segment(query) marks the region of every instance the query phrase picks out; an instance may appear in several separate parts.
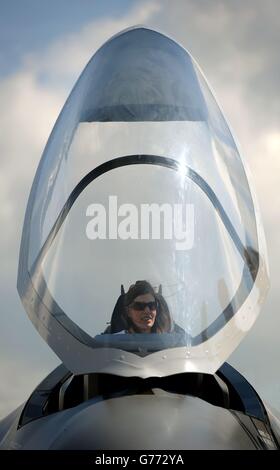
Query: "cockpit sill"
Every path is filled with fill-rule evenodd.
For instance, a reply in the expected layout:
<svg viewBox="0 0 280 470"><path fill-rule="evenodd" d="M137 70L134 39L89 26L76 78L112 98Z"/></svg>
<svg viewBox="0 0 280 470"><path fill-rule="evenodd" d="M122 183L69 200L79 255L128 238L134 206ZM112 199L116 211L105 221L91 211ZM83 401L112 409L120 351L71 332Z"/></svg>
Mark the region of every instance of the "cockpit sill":
<svg viewBox="0 0 280 470"><path fill-rule="evenodd" d="M144 379L137 377L125 377L109 374L93 374L75 375L68 371L63 364L57 367L33 392L20 415L17 428L21 428L34 420L67 410L74 407L81 407L92 406L102 401L114 399L121 397L137 395L162 395L181 398L188 397L195 397L216 406L229 410L238 421L254 428L256 442L258 447L263 440L257 435L265 432L269 437L270 444L269 448L279 448L274 435L264 406L260 398L251 385L228 363L224 363L222 367L215 374L189 373L179 374L162 377L151 377Z"/></svg>

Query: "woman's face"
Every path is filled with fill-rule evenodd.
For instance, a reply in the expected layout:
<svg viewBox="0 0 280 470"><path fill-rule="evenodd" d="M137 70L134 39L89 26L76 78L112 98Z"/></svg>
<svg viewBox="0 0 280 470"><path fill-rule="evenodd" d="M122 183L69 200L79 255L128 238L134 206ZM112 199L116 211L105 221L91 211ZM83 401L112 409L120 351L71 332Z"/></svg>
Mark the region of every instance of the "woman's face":
<svg viewBox="0 0 280 470"><path fill-rule="evenodd" d="M150 293L137 296L132 303L128 308L128 316L132 322L135 327L135 331L142 333L150 333L153 326L155 322L157 312L156 311L156 304L154 296Z"/></svg>

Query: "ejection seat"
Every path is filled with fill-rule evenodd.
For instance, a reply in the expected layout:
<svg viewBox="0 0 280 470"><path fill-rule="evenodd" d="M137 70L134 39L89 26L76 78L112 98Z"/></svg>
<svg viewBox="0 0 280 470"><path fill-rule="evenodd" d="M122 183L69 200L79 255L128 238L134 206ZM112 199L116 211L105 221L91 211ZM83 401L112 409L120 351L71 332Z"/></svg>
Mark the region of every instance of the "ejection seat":
<svg viewBox="0 0 280 470"><path fill-rule="evenodd" d="M123 285L121 285L121 294L117 300L112 314L110 323L109 324L106 328L104 332L104 334L114 334L126 329L125 321L123 317L124 307L125 309L124 301L125 297L125 293Z"/></svg>

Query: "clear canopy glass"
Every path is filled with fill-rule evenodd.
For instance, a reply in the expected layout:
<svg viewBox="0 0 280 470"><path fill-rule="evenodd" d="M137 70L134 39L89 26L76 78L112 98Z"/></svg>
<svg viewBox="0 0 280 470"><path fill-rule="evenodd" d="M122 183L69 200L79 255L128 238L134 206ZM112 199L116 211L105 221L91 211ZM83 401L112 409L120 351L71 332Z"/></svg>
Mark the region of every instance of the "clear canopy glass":
<svg viewBox="0 0 280 470"><path fill-rule="evenodd" d="M198 67L188 53L174 41L159 33L145 28L134 28L109 40L91 59L66 103L50 137L38 169L31 193L24 226L18 282L20 294L32 321L57 354L75 370L70 349L61 340L62 334L69 335L79 344L97 351L100 362L100 349L122 350L146 358L158 351L178 349L185 360L202 345L204 349L198 354L210 363L217 354L221 363L237 344L247 329L237 315L242 311L242 319L250 324L256 317L266 290L267 272L264 241L262 237L258 214L241 158L225 120ZM171 320L166 330L141 333L135 328L128 330L125 320L129 311L123 294L138 280L147 280L154 289L157 302L163 301ZM110 328L113 313L119 315L119 332ZM161 303L156 306L156 316L161 316ZM230 346L226 346L225 335L230 339ZM256 280L261 272L261 282ZM122 301L117 310L116 303Z"/></svg>

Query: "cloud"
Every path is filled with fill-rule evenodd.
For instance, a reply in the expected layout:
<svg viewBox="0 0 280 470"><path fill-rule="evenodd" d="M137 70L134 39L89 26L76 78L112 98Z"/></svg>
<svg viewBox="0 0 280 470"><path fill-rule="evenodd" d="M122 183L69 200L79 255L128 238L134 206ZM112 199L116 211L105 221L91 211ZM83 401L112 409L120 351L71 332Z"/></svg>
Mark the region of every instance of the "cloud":
<svg viewBox="0 0 280 470"><path fill-rule="evenodd" d="M0 100L1 104L0 119L0 149L1 161L0 184L0 224L1 228L0 249L1 268L0 273L0 291L3 313L0 319L1 340L0 345L1 361L0 418L25 399L35 385L58 360L42 341L29 322L23 310L16 289L17 265L22 226L28 196L38 163L50 132L72 86L94 51L108 38L121 30L137 23L146 22L152 14L159 9L157 2L144 2L135 9L129 11L120 19L107 19L89 22L79 33L68 35L48 46L39 54L27 55L23 59L21 68L15 73L0 81ZM36 365L36 356L33 351L39 351L40 361Z"/></svg>
<svg viewBox="0 0 280 470"><path fill-rule="evenodd" d="M116 20L112 19L93 21L88 24L78 33L69 35L48 46L42 54L27 55L20 70L0 82L0 99L2 110L0 117L1 138L0 143L1 166L0 183L0 219L7 229L2 235L6 241L10 240L13 225L12 221L18 220L23 211L39 159L50 132L69 92L68 83L72 85L96 49L111 36L121 30L138 22L146 22L159 8L157 2L145 3L129 12L126 16Z"/></svg>
<svg viewBox="0 0 280 470"><path fill-rule="evenodd" d="M69 78L75 81L95 51L106 41L116 34L123 30L136 24L146 24L154 14L160 10L160 5L158 1L148 2L142 2L131 10L125 15L117 19L109 18L91 22L84 27L79 33L71 34L49 46L39 58L37 54L27 56L25 60L25 67L37 75L42 76L51 81L55 80L57 87L57 83L60 79L64 85Z"/></svg>
<svg viewBox="0 0 280 470"><path fill-rule="evenodd" d="M18 193L18 185L22 186L24 179L32 177L32 169L34 171L44 143L61 105L61 96L53 89L48 89L39 84L35 76L30 73L21 70L19 73L0 82L0 97L2 109L0 116L0 125L2 136L0 143L1 165L1 176L3 185L1 185L1 211L8 217L14 218L14 211L7 210L3 201L10 206L19 204L14 195Z"/></svg>
<svg viewBox="0 0 280 470"><path fill-rule="evenodd" d="M280 249L279 217L280 209L279 183L280 167L279 138L280 106L279 80L280 72L280 58L277 46L280 40L279 19L280 7L277 1L271 0L264 4L261 0L242 2L238 0L224 2L216 1L192 0L184 2L174 0L167 16L164 11L168 6L168 2L162 2L163 9L153 17L153 24L163 29L181 42L191 52L202 68L213 89L230 123L251 172L261 210L267 242L271 276L271 289L261 315L253 329L230 358L231 363L242 371L264 397L280 409L279 390L279 379L275 377L275 372L278 368L280 355L278 333L280 325L278 310L280 302L280 282L279 271Z"/></svg>
<svg viewBox="0 0 280 470"><path fill-rule="evenodd" d="M21 229L28 195L38 162L50 131L70 89L95 50L106 40L119 31L135 24L143 23L161 30L180 42L194 55L212 86L232 126L252 172L263 216L268 243L272 280L272 288L261 319L256 324L249 338L243 342L231 359L234 364L241 367L251 380L261 386L263 375L259 366L260 346L265 349L267 341L270 346L269 355L262 354L261 368L265 369L265 383L275 384L273 376L279 365L278 308L280 301L279 261L280 257L279 213L280 135L279 129L280 97L279 89L280 57L277 45L279 41L279 3L275 0L242 2L238 0L223 2L219 1L193 0L155 1L149 0L138 5L118 19L109 18L88 23L79 33L70 34L47 46L39 54L25 55L20 70L0 82L0 144L1 166L0 180L1 272L1 297L4 310L0 319L1 341L1 363L0 416L21 402L54 363L54 357L42 343L23 313L16 291L16 276ZM278 389L273 385L273 391L265 384L264 393L280 408ZM37 361L35 351L41 356L42 368Z"/></svg>
<svg viewBox="0 0 280 470"><path fill-rule="evenodd" d="M189 50L199 62L211 83L220 95L220 89L235 87L237 83L241 84L243 97L246 104L254 109L254 121L263 125L268 122L265 117L269 114L269 123L279 124L280 102L279 89L280 59L277 46L280 38L279 23L280 6L277 0L270 0L264 4L261 0L249 0L245 2L233 0L226 1L190 0L186 1L174 0L171 8L167 0L161 2L162 9L153 15L152 24L171 34ZM267 105L269 101L269 109Z"/></svg>
<svg viewBox="0 0 280 470"><path fill-rule="evenodd" d="M10 244L14 234L14 229L13 225L15 221L22 221L28 194L39 159L52 127L67 96L67 79L73 83L95 50L107 39L115 33L137 22L146 22L150 16L158 9L157 3L144 3L139 7L135 9L122 18L117 20L112 19L93 21L84 27L80 33L69 35L46 48L43 54L28 56L24 62L23 68L13 75L0 82L0 99L2 110L0 117L1 138L0 143L1 166L0 183L0 222L6 229L1 235L4 242ZM4 250L10 257L10 251Z"/></svg>

